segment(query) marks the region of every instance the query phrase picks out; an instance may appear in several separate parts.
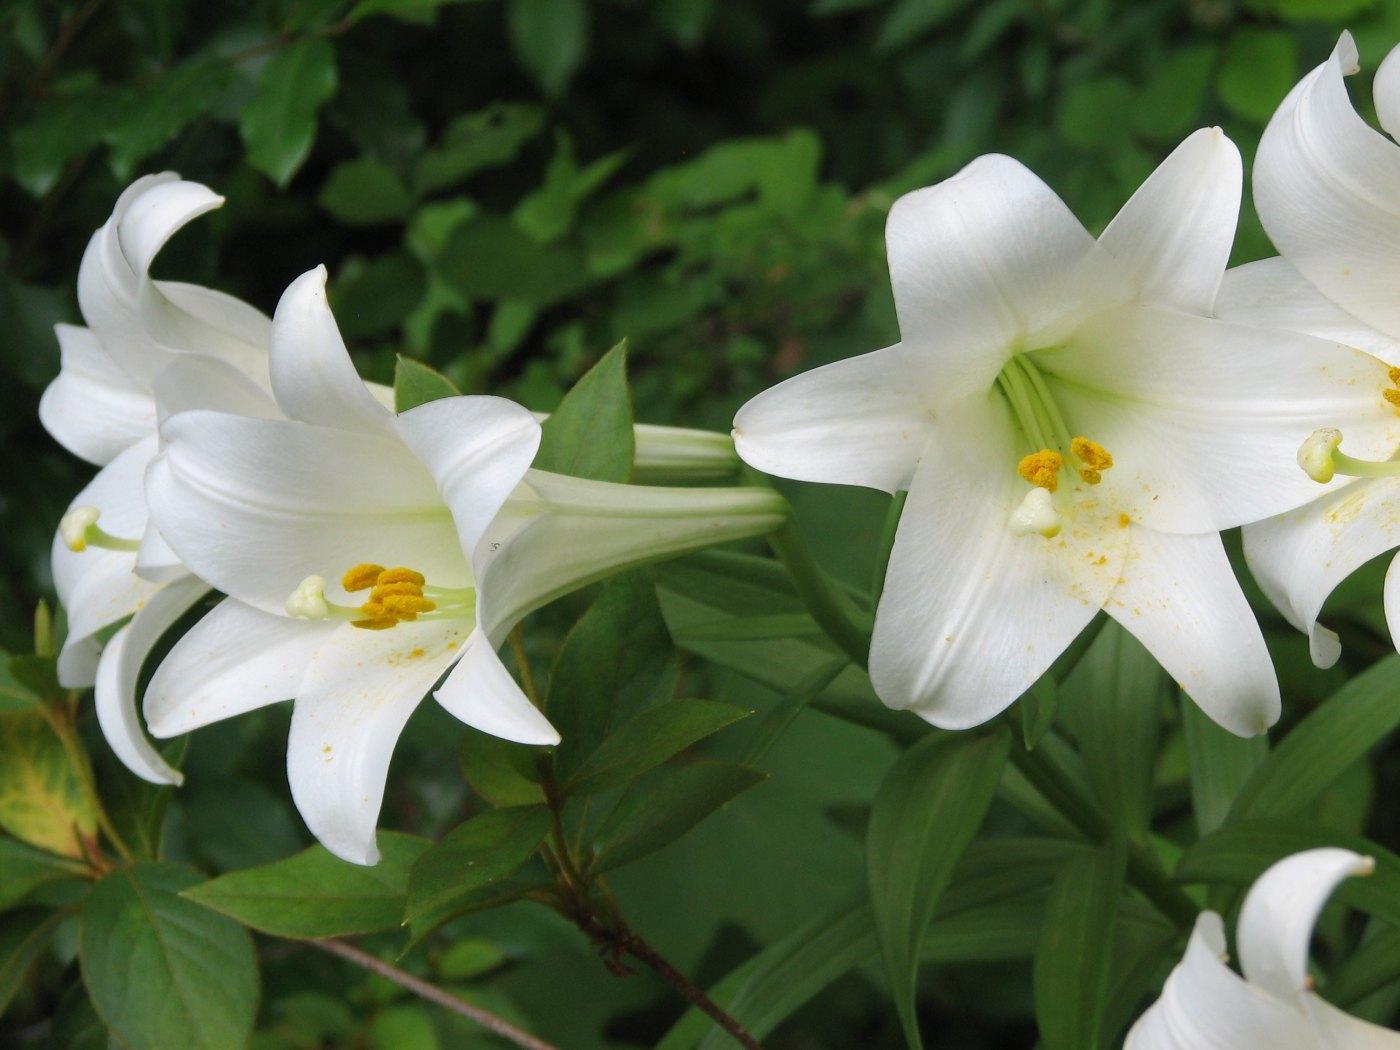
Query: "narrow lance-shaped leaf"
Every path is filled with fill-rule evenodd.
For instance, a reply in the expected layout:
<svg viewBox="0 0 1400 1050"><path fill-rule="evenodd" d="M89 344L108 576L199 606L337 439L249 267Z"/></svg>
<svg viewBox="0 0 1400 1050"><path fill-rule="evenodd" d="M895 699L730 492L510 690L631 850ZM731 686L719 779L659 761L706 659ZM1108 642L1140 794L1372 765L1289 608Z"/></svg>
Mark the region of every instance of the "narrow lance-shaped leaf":
<svg viewBox="0 0 1400 1050"><path fill-rule="evenodd" d="M534 465L538 469L597 480L623 482L630 478L635 453L634 417L626 370L627 343L623 341L614 346L578 381L544 423L541 444Z"/></svg>
<svg viewBox="0 0 1400 1050"><path fill-rule="evenodd" d="M4 1012L21 986L30 967L49 943L56 929L66 916L64 912L47 910L42 908L26 908L6 913L0 925L0 1015Z"/></svg>
<svg viewBox="0 0 1400 1050"><path fill-rule="evenodd" d="M399 354L396 360L394 383L395 412L402 413L432 401L457 395L459 391L449 379L425 363Z"/></svg>
<svg viewBox="0 0 1400 1050"><path fill-rule="evenodd" d="M1209 834L1224 823L1241 789L1270 752L1267 735L1242 738L1219 726L1183 694L1180 704L1184 742L1190 777L1192 805L1199 836Z"/></svg>
<svg viewBox="0 0 1400 1050"><path fill-rule="evenodd" d="M977 832L994 795L1008 754L1009 736L1004 727L986 734L931 735L905 753L887 775L876 796L866 837L868 881L878 934L897 1010L910 1047L922 1047L915 1008L915 991L920 947L939 900L961 856Z"/></svg>
<svg viewBox="0 0 1400 1050"><path fill-rule="evenodd" d="M182 895L262 932L284 937L311 938L339 936L398 927L402 921L410 867L430 844L424 839L391 832L380 832L378 840L382 859L374 866L361 866L340 860L318 845L274 863L232 872L185 890Z"/></svg>
<svg viewBox="0 0 1400 1050"><path fill-rule="evenodd" d="M1123 889L1126 857L1125 842L1120 838L1067 865L1055 882L1045 909L1033 970L1033 981L1036 1015L1044 1050L1097 1050L1102 1046L1101 1025L1108 993L1115 932L1115 919Z"/></svg>
<svg viewBox="0 0 1400 1050"><path fill-rule="evenodd" d="M201 879L192 870L174 864L140 864L111 873L92 890L83 911L79 950L83 980L99 1013L122 1043L142 1047L224 1048L244 1045L251 1034L258 997L257 968L250 935L235 922L179 895Z"/></svg>
<svg viewBox="0 0 1400 1050"><path fill-rule="evenodd" d="M570 794L591 794L625 784L670 758L692 744L753 713L733 705L703 700L683 699L668 702L644 711L615 730L582 764L563 789Z"/></svg>
<svg viewBox="0 0 1400 1050"><path fill-rule="evenodd" d="M1349 682L1290 731L1243 785L1230 812L1229 821L1284 817L1298 813L1353 764L1400 725L1400 655L1391 654Z"/></svg>

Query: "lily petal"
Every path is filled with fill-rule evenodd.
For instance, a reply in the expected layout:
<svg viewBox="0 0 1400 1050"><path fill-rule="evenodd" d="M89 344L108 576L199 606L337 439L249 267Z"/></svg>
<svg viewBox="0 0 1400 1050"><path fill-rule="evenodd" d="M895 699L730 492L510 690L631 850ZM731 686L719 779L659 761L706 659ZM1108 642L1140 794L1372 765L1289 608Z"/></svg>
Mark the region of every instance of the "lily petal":
<svg viewBox="0 0 1400 1050"><path fill-rule="evenodd" d="M560 736L544 715L531 703L504 665L484 632L478 629L473 631L466 643L460 660L434 694L435 699L459 720L479 730L504 739L528 744L552 746L560 741Z"/></svg>
<svg viewBox="0 0 1400 1050"><path fill-rule="evenodd" d="M1284 1001L1295 1004L1308 985L1308 953L1314 925L1321 910L1339 883L1351 876L1368 874L1374 867L1374 861L1348 850L1329 847L1300 852L1276 862L1255 881L1242 906L1236 931L1241 968L1247 980Z"/></svg>
<svg viewBox="0 0 1400 1050"><path fill-rule="evenodd" d="M617 571L721 543L762 535L781 525L787 518L787 503L777 494L761 488L678 488L616 484L531 470L486 532L471 558L478 585L478 626L496 645L522 616L559 597Z"/></svg>
<svg viewBox="0 0 1400 1050"><path fill-rule="evenodd" d="M1068 520L1055 539L1013 535L1008 522L1028 489L1017 475L1011 416L998 395L984 393L942 412L927 454L915 476L899 525L876 617L869 668L876 693L889 707L910 708L940 728L961 729L980 724L1004 709L1032 684L1095 615L1116 583L1127 547L1127 530L1105 520L1108 511L1084 510Z"/></svg>
<svg viewBox="0 0 1400 1050"><path fill-rule="evenodd" d="M1393 139L1400 139L1400 46L1395 46L1387 55L1378 69L1373 82L1373 100L1380 124Z"/></svg>
<svg viewBox="0 0 1400 1050"><path fill-rule="evenodd" d="M915 394L916 385L902 346L895 346L825 365L788 379L750 399L735 416L733 433L736 450L747 464L766 473L800 481L861 485L892 493L908 487L930 432L931 416Z"/></svg>
<svg viewBox="0 0 1400 1050"><path fill-rule="evenodd" d="M250 419L218 412L190 411L169 418L161 429L165 449L147 471L147 499L161 535L189 569L223 592L270 613L283 613L285 600L309 574L337 581L348 568L363 562L413 566L440 587L470 586L473 580L450 516L430 475L394 436L325 428L289 420ZM333 582L337 601L348 600Z"/></svg>
<svg viewBox="0 0 1400 1050"><path fill-rule="evenodd" d="M449 621L419 621L381 632L365 631L344 625L320 646L298 690L288 743L287 770L294 802L310 830L329 851L353 864L376 864L375 826L383 797L390 758L405 722L436 680L455 658L466 636L463 625Z"/></svg>
<svg viewBox="0 0 1400 1050"><path fill-rule="evenodd" d="M1215 721L1237 735L1250 736L1266 731L1278 718L1281 706L1278 682L1262 633L1233 573L1218 534L1174 535L1161 533L1139 526L1130 526L1131 541L1120 579L1104 608L1138 639L1201 709Z"/></svg>
<svg viewBox="0 0 1400 1050"><path fill-rule="evenodd" d="M173 583L154 594L126 626L122 627L107 643L97 673L95 687L95 708L99 724L107 741L120 760L136 775L152 783L178 785L183 782L183 775L167 763L146 738L137 711L137 689L142 665L165 631L209 591L202 581L188 577Z"/></svg>
<svg viewBox="0 0 1400 1050"><path fill-rule="evenodd" d="M161 738L174 736L296 696L300 685L315 654L337 630L355 630L344 623L300 621L265 613L227 597L182 636L158 667L145 692L143 710L152 735Z"/></svg>
<svg viewBox="0 0 1400 1050"><path fill-rule="evenodd" d="M54 326L60 349L61 366L59 375L46 387L39 406L39 417L48 433L68 450L98 467L110 462L117 454L154 430L156 410L148 390L132 382L104 349L91 329L60 323Z"/></svg>
<svg viewBox="0 0 1400 1050"><path fill-rule="evenodd" d="M504 398L478 395L444 398L420 406L394 418L394 427L410 449L432 475L445 503L451 509L464 553L474 551L487 527L530 467L541 441L541 426L526 409Z"/></svg>
<svg viewBox="0 0 1400 1050"><path fill-rule="evenodd" d="M1254 164L1254 199L1265 228L1282 255L1329 298L1366 323L1391 335L1400 336L1400 302L1394 294L1400 275L1400 147L1364 122L1353 108L1342 77L1357 70L1357 50L1349 33L1342 34L1330 58L1303 78L1282 103L1264 132Z"/></svg>
<svg viewBox="0 0 1400 1050"><path fill-rule="evenodd" d="M1327 298L1282 257L1275 257L1232 268L1226 272L1215 305L1215 316L1236 323L1303 333L1366 351L1391 365L1400 365L1400 342L1357 319Z"/></svg>
<svg viewBox="0 0 1400 1050"><path fill-rule="evenodd" d="M366 389L350 358L326 299L326 267L320 266L296 279L285 291L274 313L270 352L270 368L273 391L279 405L289 418L326 427L381 433L389 428L393 415Z"/></svg>
<svg viewBox="0 0 1400 1050"><path fill-rule="evenodd" d="M1149 306L1131 306L1105 312L1079 329L1072 346L1034 353L1035 362L1048 374L1060 406L1076 428L1110 450L1117 463L1108 475L1134 520L1164 532L1195 533L1216 531L1269 517L1317 498L1323 491L1296 466L1296 454L1303 439L1318 427L1344 425L1350 454L1372 459L1387 458L1400 441L1400 418L1383 394L1390 386L1385 363L1362 352L1300 334L1266 330Z"/></svg>
<svg viewBox="0 0 1400 1050"><path fill-rule="evenodd" d="M186 355L174 362L154 380L151 387L161 422L181 412L204 409L253 418L275 419L282 418L282 413L270 395L244 373L222 360L194 355Z"/></svg>
<svg viewBox="0 0 1400 1050"><path fill-rule="evenodd" d="M1128 286L1114 273L1112 261L1050 188L1020 163L1004 155L981 156L945 182L904 195L890 209L886 235L891 280L905 350L916 358L923 401L935 408L989 388L1014 347L1054 345L1094 308L1129 294Z"/></svg>
<svg viewBox="0 0 1400 1050"><path fill-rule="evenodd" d="M1293 626L1309 634L1312 659L1321 668L1333 665L1341 652L1334 633L1318 624L1318 617L1330 593L1357 568L1384 552L1400 545L1400 523L1394 510L1400 505L1400 478L1359 479L1293 511L1243 528L1245 558L1252 574L1270 600Z"/></svg>
<svg viewBox="0 0 1400 1050"><path fill-rule="evenodd" d="M1209 315L1233 244L1242 190L1242 161L1236 145L1218 128L1201 129L1190 136L1148 177L1101 235L1097 243L1119 262L1144 299L1202 315Z"/></svg>
<svg viewBox="0 0 1400 1050"><path fill-rule="evenodd" d="M1204 911L1198 918L1183 959L1167 979L1161 996L1133 1027L1124 1044L1124 1050L1317 1050L1296 1010L1249 985L1225 964L1226 942L1220 915Z"/></svg>

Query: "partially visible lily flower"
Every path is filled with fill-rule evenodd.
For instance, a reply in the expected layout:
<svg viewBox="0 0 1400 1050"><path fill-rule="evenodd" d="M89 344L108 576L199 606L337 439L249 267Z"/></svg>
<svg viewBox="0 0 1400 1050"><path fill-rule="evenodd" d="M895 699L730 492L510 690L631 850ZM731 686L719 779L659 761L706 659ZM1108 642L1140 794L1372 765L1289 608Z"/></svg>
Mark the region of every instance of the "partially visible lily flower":
<svg viewBox="0 0 1400 1050"><path fill-rule="evenodd" d="M1343 32L1331 56L1299 82L1278 109L1264 133L1254 167L1254 194L1260 217L1283 257L1253 263L1227 272L1216 308L1219 316L1267 327L1307 332L1368 350L1391 365L1386 400L1400 408L1400 317L1395 289L1400 281L1400 146L1366 124L1351 106L1343 77L1358 71L1358 55L1351 35ZM1341 654L1337 634L1317 622L1326 599L1339 583L1371 558L1400 545L1400 465L1392 445L1366 451L1355 419L1338 406L1338 414L1312 434L1299 433L1298 466L1316 482L1338 481L1312 503L1244 529L1246 561L1268 597L1294 626L1309 634L1311 656L1318 666L1331 667ZM1400 132L1400 47L1388 55L1374 79L1374 97L1381 124L1393 136ZM1385 583L1385 608L1393 639L1400 645L1400 572L1393 561Z"/></svg>
<svg viewBox="0 0 1400 1050"><path fill-rule="evenodd" d="M1165 983L1161 996L1135 1024L1124 1043L1124 1050L1393 1050L1400 1047L1400 1035L1346 1014L1316 994L1308 970L1308 947L1317 917L1337 885L1346 877L1370 874L1374 865L1370 859L1344 849L1324 848L1297 853L1274 864L1255 881L1240 912L1236 936L1243 978L1228 966L1223 921L1215 911L1200 914L1184 956Z"/></svg>
<svg viewBox="0 0 1400 1050"><path fill-rule="evenodd" d="M990 719L1026 691L1101 607L1133 633L1214 720L1239 735L1262 733L1279 715L1279 689L1259 628L1230 569L1218 531L1287 510L1315 496L1294 463L1299 437L1346 411L1359 449L1389 454L1400 434L1385 365L1364 353L1305 335L1281 335L1210 316L1232 243L1242 183L1239 152L1217 128L1192 134L1140 188L1096 242L1047 186L1010 157L983 156L943 183L897 200L886 227L889 264L903 343L798 376L752 399L736 416L734 432L739 455L757 469L800 480L909 490L877 611L869 667L876 692L891 707L912 709L937 726L962 729Z"/></svg>
<svg viewBox="0 0 1400 1050"><path fill-rule="evenodd" d="M50 433L70 451L103 468L70 506L53 541L52 567L56 588L69 617L68 637L57 663L60 682L68 688L95 687L95 707L103 729L123 762L139 775L156 783L179 783L181 778L140 734L122 730L135 724L134 687L143 660L162 632L209 590L183 570L148 525L141 478L157 450L155 388L162 371L173 361L194 356L207 364L200 398L209 405L243 403L248 389L266 388L267 317L246 303L206 287L151 279L149 266L168 239L189 221L221 205L224 199L204 186L167 173L140 178L120 196L108 221L91 237L80 268L78 299L87 327L56 325L62 369L43 394L39 416ZM104 648L98 637L129 616Z"/></svg>
<svg viewBox="0 0 1400 1050"><path fill-rule="evenodd" d="M406 720L436 681L435 699L463 722L506 739L542 745L558 742L557 734L508 673L495 650L521 616L556 597L623 567L773 530L787 518L783 499L766 490L654 488L594 482L529 470L540 439L540 426L525 409L499 397L457 395L394 416L366 391L346 351L325 298L325 271L319 268L294 281L275 311L271 342L271 385L282 419L200 410L172 412L162 425L163 448L147 473L147 494L159 533L188 568L229 596L181 639L157 670L145 694L144 712L152 733L165 738L280 700L294 699L287 765L293 797L310 830L336 855L360 864L376 862L375 828L392 751Z"/></svg>

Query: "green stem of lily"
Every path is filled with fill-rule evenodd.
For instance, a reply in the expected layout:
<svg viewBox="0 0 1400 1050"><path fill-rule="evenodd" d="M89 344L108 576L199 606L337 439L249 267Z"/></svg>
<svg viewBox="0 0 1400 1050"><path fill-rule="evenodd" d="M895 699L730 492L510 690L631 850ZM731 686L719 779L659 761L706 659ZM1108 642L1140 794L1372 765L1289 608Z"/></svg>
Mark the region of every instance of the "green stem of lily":
<svg viewBox="0 0 1400 1050"><path fill-rule="evenodd" d="M872 578L871 594L873 603L877 605L881 596L898 527L908 495L908 491L901 491L894 494L886 515L877 549L877 558Z"/></svg>

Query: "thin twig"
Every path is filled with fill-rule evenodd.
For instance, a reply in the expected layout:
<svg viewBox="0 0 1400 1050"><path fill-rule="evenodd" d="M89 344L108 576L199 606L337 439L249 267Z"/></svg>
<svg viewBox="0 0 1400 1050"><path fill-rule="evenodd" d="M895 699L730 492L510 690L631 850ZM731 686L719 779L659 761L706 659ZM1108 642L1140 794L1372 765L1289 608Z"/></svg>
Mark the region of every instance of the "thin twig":
<svg viewBox="0 0 1400 1050"><path fill-rule="evenodd" d="M646 965L679 991L681 995L708 1016L746 1050L762 1050L761 1045L745 1028L740 1022L717 1005L702 988L696 985L673 966L642 938L632 930L624 928L616 942L620 949Z"/></svg>
<svg viewBox="0 0 1400 1050"><path fill-rule="evenodd" d="M320 939L305 942L397 984L425 1000L473 1021L495 1034L527 1050L559 1050L555 1046L521 1030L495 1014L469 1003L346 942L334 939Z"/></svg>

